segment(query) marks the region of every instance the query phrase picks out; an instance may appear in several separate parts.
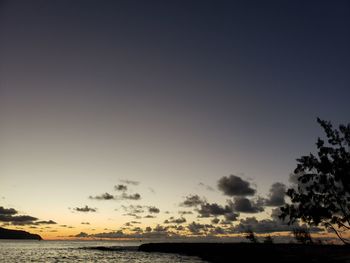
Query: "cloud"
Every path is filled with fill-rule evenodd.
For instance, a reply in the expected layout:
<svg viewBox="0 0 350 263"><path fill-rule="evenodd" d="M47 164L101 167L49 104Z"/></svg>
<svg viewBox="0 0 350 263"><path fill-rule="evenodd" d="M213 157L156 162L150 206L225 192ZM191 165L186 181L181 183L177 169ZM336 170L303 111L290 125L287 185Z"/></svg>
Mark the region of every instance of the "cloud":
<svg viewBox="0 0 350 263"><path fill-rule="evenodd" d="M59 227L70 228L70 229L75 228L73 226L63 225L59 225Z"/></svg>
<svg viewBox="0 0 350 263"><path fill-rule="evenodd" d="M198 211L200 217L213 217L224 216L227 221L236 221L239 215L239 214L234 211L232 206L230 202L229 205L222 206L218 204L214 203L203 203L205 204L201 204L200 209L196 210Z"/></svg>
<svg viewBox="0 0 350 263"><path fill-rule="evenodd" d="M240 223L233 228L233 232L240 233L246 232L247 230L251 230L254 232L259 233L263 233L282 232L290 231L294 228L293 227L286 224L281 221L276 220L266 219L258 221L255 217L248 217L248 218L240 220Z"/></svg>
<svg viewBox="0 0 350 263"><path fill-rule="evenodd" d="M148 215L144 216L144 218L156 218L156 216L152 215Z"/></svg>
<svg viewBox="0 0 350 263"><path fill-rule="evenodd" d="M127 200L139 200L141 199L141 195L138 193L133 194L129 194L123 193L122 195L117 197L118 199Z"/></svg>
<svg viewBox="0 0 350 263"><path fill-rule="evenodd" d="M13 208L5 208L1 206L0 209L0 222L4 222L8 224L17 225L35 225L52 224L56 224L57 223L52 220L44 221L38 221L39 219L35 217L27 215L17 215L18 211Z"/></svg>
<svg viewBox="0 0 350 263"><path fill-rule="evenodd" d="M7 209L1 206L0 209L0 215L13 215L18 213L18 211L12 208L9 208Z"/></svg>
<svg viewBox="0 0 350 263"><path fill-rule="evenodd" d="M114 188L116 191L127 191L127 186L122 184L117 184L119 185L115 185Z"/></svg>
<svg viewBox="0 0 350 263"><path fill-rule="evenodd" d="M11 223L14 225L22 225L31 224L35 224L35 220L36 222L38 219L38 218L27 215L20 215L16 216L10 215L0 215L0 221L2 222L6 222Z"/></svg>
<svg viewBox="0 0 350 263"><path fill-rule="evenodd" d="M155 194L156 192L152 187L148 187L148 189L151 193Z"/></svg>
<svg viewBox="0 0 350 263"><path fill-rule="evenodd" d="M149 208L148 206L148 212L151 213L159 213L160 211L160 209L154 206L150 206Z"/></svg>
<svg viewBox="0 0 350 263"><path fill-rule="evenodd" d="M106 193L96 196L89 196L90 199L101 200L112 200L116 198L112 195L106 192Z"/></svg>
<svg viewBox="0 0 350 263"><path fill-rule="evenodd" d="M143 229L139 227L133 227L135 228L131 229L131 231L141 234L143 231Z"/></svg>
<svg viewBox="0 0 350 263"><path fill-rule="evenodd" d="M130 185L139 185L140 183L141 182L130 180L119 180L120 182Z"/></svg>
<svg viewBox="0 0 350 263"><path fill-rule="evenodd" d="M230 212L232 213L226 213L224 216L226 224L228 224L233 221L236 221L238 219L239 215L239 214L235 212Z"/></svg>
<svg viewBox="0 0 350 263"><path fill-rule="evenodd" d="M170 217L170 218L164 221L164 224L172 224L170 223L178 224L182 224L186 222L186 219L183 217L177 218L175 219L174 217Z"/></svg>
<svg viewBox="0 0 350 263"><path fill-rule="evenodd" d="M137 214L133 213L127 213L122 215L127 216L131 216L135 218L136 219L141 219L141 216Z"/></svg>
<svg viewBox="0 0 350 263"><path fill-rule="evenodd" d="M227 230L219 226L214 227L216 228L210 229L210 234L213 235L223 235L227 234L226 231Z"/></svg>
<svg viewBox="0 0 350 263"><path fill-rule="evenodd" d="M198 184L198 185L204 188L209 191L214 191L216 190L212 187L201 182Z"/></svg>
<svg viewBox="0 0 350 263"><path fill-rule="evenodd" d="M179 211L177 212L181 215L186 215L193 214L193 212L191 211Z"/></svg>
<svg viewBox="0 0 350 263"><path fill-rule="evenodd" d="M200 205L204 203L205 201L197 195L190 195L185 197L185 201L180 204L180 206L189 207L195 207Z"/></svg>
<svg viewBox="0 0 350 263"><path fill-rule="evenodd" d="M204 203L206 204L201 204L200 208L197 212L199 213L201 217L207 217L223 215L227 213L231 213L232 211L232 209L228 206L222 206L215 203L209 204L211 203Z"/></svg>
<svg viewBox="0 0 350 263"><path fill-rule="evenodd" d="M235 197L233 202L232 205L235 211L245 213L258 213L264 211L263 202L263 200L262 199L258 199L256 202L252 201L245 197Z"/></svg>
<svg viewBox="0 0 350 263"><path fill-rule="evenodd" d="M139 205L132 205L126 206L122 205L122 208L126 211L130 213L137 214L144 213L144 211L143 206Z"/></svg>
<svg viewBox="0 0 350 263"><path fill-rule="evenodd" d="M90 225L90 223L88 222L81 222L81 224L86 225Z"/></svg>
<svg viewBox="0 0 350 263"><path fill-rule="evenodd" d="M218 224L220 220L219 218L213 218L211 221L212 224Z"/></svg>
<svg viewBox="0 0 350 263"><path fill-rule="evenodd" d="M58 224L56 222L52 220L47 220L49 221L38 221L34 223L37 224L48 224L52 225L53 224Z"/></svg>
<svg viewBox="0 0 350 263"><path fill-rule="evenodd" d="M72 209L78 212L96 212L97 210L96 208L92 208L87 206L86 204L85 207L76 207Z"/></svg>
<svg viewBox="0 0 350 263"><path fill-rule="evenodd" d="M301 225L297 223L290 225L281 220L277 217L278 213L278 209L275 209L275 212L272 212L272 219L257 220L256 217L249 217L245 219L241 219L239 224L232 228L231 230L236 233L240 233L244 232L248 230L252 230L253 232L260 233L265 234L263 233L284 232L289 232L296 228L306 228L308 227L304 224ZM311 232L319 232L323 231L323 229L316 227L310 227L307 229Z"/></svg>
<svg viewBox="0 0 350 263"><path fill-rule="evenodd" d="M277 182L277 183L272 184L268 198L265 203L266 206L281 206L285 204L285 200L286 186L282 183Z"/></svg>
<svg viewBox="0 0 350 263"><path fill-rule="evenodd" d="M219 179L218 183L218 187L225 195L232 196L251 196L255 194L256 190L252 188L251 187L249 182L243 180L239 177L234 175L231 175L227 177L225 176Z"/></svg>
<svg viewBox="0 0 350 263"><path fill-rule="evenodd" d="M104 238L138 238L136 239L145 238L166 238L170 236L176 236L177 234L173 232L169 231L169 227L160 225L156 225L153 229L150 227L146 227L145 230L142 229L138 227L132 228L134 229L128 229L129 234L124 232L121 229L116 231L110 232L98 233L85 236L85 232L82 237ZM80 234L73 236L76 237L80 237L81 233ZM134 233L130 233L131 230Z"/></svg>
<svg viewBox="0 0 350 263"><path fill-rule="evenodd" d="M189 231L193 234L197 235L207 231L207 227L205 226L208 226L203 224L197 223L193 221L194 222L190 223L187 227Z"/></svg>

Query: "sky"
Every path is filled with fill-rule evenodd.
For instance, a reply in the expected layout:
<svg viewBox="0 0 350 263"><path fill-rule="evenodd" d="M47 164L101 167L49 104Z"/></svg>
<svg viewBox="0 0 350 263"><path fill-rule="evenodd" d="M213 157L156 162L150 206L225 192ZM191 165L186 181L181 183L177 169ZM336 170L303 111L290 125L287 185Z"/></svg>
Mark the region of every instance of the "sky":
<svg viewBox="0 0 350 263"><path fill-rule="evenodd" d="M238 229L244 223L271 218L271 200L289 184L288 178L296 166L296 158L316 150L315 141L323 133L316 121L317 116L336 124L349 123L350 74L350 5L347 1L76 1L0 1L0 209L3 226L26 229L48 238L72 237L82 232L82 236L110 233L130 232L131 226L143 228L131 232L141 236L147 226L153 228L147 233L176 232L181 225L188 233L218 233L222 230L209 220L220 218L222 226ZM208 204L217 204L221 210L216 215ZM163 223L185 217L186 223L175 223ZM229 213L238 217L228 223ZM17 218L27 214L35 219ZM137 205L144 212L134 213ZM178 211L192 212L185 215Z"/></svg>

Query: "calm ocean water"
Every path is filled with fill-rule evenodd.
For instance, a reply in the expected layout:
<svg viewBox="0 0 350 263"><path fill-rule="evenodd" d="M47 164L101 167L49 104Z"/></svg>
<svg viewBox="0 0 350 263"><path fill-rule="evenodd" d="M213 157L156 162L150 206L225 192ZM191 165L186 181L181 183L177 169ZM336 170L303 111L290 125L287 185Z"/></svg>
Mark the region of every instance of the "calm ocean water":
<svg viewBox="0 0 350 263"><path fill-rule="evenodd" d="M141 243L131 242L109 241L36 241L0 240L0 262L18 263L19 262L101 262L130 263L134 262L155 263L165 262L184 263L198 263L205 262L198 258L174 254L137 252L137 246ZM110 251L104 251L93 249L90 249L96 247L105 247L114 248Z"/></svg>

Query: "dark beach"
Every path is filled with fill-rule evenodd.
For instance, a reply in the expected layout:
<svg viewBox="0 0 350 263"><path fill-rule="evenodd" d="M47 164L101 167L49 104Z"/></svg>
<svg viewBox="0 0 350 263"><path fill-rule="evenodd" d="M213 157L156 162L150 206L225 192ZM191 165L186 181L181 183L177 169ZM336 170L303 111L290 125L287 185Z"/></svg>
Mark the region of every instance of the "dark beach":
<svg viewBox="0 0 350 263"><path fill-rule="evenodd" d="M216 263L223 262L233 262L248 261L266 260L269 262L295 262L299 261L304 262L350 262L350 247L337 245L311 245L289 244L262 244L240 243L150 243L140 245L139 251L150 252L176 253L199 257L210 262Z"/></svg>

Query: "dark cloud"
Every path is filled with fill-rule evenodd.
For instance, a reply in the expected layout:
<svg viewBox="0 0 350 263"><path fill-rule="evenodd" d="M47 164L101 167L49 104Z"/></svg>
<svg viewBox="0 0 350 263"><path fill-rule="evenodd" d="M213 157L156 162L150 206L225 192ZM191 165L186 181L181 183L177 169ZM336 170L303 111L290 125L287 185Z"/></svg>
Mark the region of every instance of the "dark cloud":
<svg viewBox="0 0 350 263"><path fill-rule="evenodd" d="M232 196L250 196L255 194L256 190L252 188L251 187L249 182L245 181L239 177L234 175L231 175L227 177L226 176L219 179L218 183L218 187L225 195Z"/></svg>
<svg viewBox="0 0 350 263"><path fill-rule="evenodd" d="M208 232L212 235L222 235L227 234L226 231L227 230L219 226L214 227L216 228L210 229L210 232Z"/></svg>
<svg viewBox="0 0 350 263"><path fill-rule="evenodd" d="M277 208L272 209L271 214L271 218L275 220L281 220L280 217L280 216L282 212L281 210L278 206ZM288 220L284 220L287 222L288 222Z"/></svg>
<svg viewBox="0 0 350 263"><path fill-rule="evenodd" d="M164 226L158 224L153 230L153 231L158 232L164 232L168 230L168 227Z"/></svg>
<svg viewBox="0 0 350 263"><path fill-rule="evenodd" d="M235 197L233 202L232 205L235 211L245 213L258 213L264 211L263 202L263 200L261 199L256 200L258 201L252 201L245 197Z"/></svg>
<svg viewBox="0 0 350 263"><path fill-rule="evenodd" d="M120 196L118 196L118 199L127 200L139 200L141 199L141 195L138 193L132 194L128 194L124 193Z"/></svg>
<svg viewBox="0 0 350 263"><path fill-rule="evenodd" d="M230 223L228 222L236 221L238 219L239 215L239 214L235 212L230 212L232 213L227 213L224 215L225 221L225 222Z"/></svg>
<svg viewBox="0 0 350 263"><path fill-rule="evenodd" d="M198 223L197 223L193 221L193 222L188 225L187 227L188 229L191 233L196 235L201 234L204 232L206 232L207 228L206 225Z"/></svg>
<svg viewBox="0 0 350 263"><path fill-rule="evenodd" d="M35 225L54 224L58 224L52 220L44 221L38 221L39 219L35 217L27 215L17 215L18 211L13 208L5 208L1 206L0 209L0 222L5 222L6 224L13 225L19 225L17 226L26 225Z"/></svg>
<svg viewBox="0 0 350 263"><path fill-rule="evenodd" d="M74 228L74 227L66 225L61 225L58 227L70 228L70 229Z"/></svg>
<svg viewBox="0 0 350 263"><path fill-rule="evenodd" d="M90 199L101 200L112 200L116 198L112 195L106 192L106 193L96 196L89 196Z"/></svg>
<svg viewBox="0 0 350 263"><path fill-rule="evenodd" d="M182 231L185 230L185 227L181 225L175 225L171 226L172 228L178 231Z"/></svg>
<svg viewBox="0 0 350 263"><path fill-rule="evenodd" d="M137 233L140 233L140 235L143 231L143 229L139 227L135 227L132 229L130 230Z"/></svg>
<svg viewBox="0 0 350 263"><path fill-rule="evenodd" d="M141 216L137 214L133 213L127 213L122 215L127 216L131 216L135 218L136 219L141 219Z"/></svg>
<svg viewBox="0 0 350 263"><path fill-rule="evenodd" d="M179 211L177 212L181 215L186 215L193 214L193 212L191 211Z"/></svg>
<svg viewBox="0 0 350 263"><path fill-rule="evenodd" d="M144 216L144 218L156 218L156 216L152 215L148 215Z"/></svg>
<svg viewBox="0 0 350 263"><path fill-rule="evenodd" d="M154 206L150 206L149 208L148 206L148 212L151 213L159 213L160 211L160 209Z"/></svg>
<svg viewBox="0 0 350 263"><path fill-rule="evenodd" d="M6 222L10 223L14 225L22 225L31 224L35 224L35 220L36 222L38 219L38 218L27 215L20 215L16 216L10 215L0 215L0 221L2 222Z"/></svg>
<svg viewBox="0 0 350 263"><path fill-rule="evenodd" d="M104 239L117 238L140 239L144 238L149 239L160 238L179 237L179 235L171 229L180 230L184 230L184 227L176 226L164 226L159 224L153 228L147 226L144 230L140 227L126 228L122 228L118 230L110 232L106 232L93 234L89 234L82 232L78 234L70 237L87 238L85 237L94 238L99 238Z"/></svg>
<svg viewBox="0 0 350 263"><path fill-rule="evenodd" d="M218 224L220 221L220 219L218 218L213 218L211 221L212 224Z"/></svg>
<svg viewBox="0 0 350 263"><path fill-rule="evenodd" d="M37 224L48 224L52 225L53 224L58 224L56 222L52 220L47 220L49 221L38 221L34 223Z"/></svg>
<svg viewBox="0 0 350 263"><path fill-rule="evenodd" d="M281 206L285 204L285 200L286 186L282 183L276 182L278 183L275 183L271 186L270 191L268 198L265 203L266 206Z"/></svg>
<svg viewBox="0 0 350 263"><path fill-rule="evenodd" d="M5 208L1 206L0 207L0 215L14 215L18 213L18 211L12 208Z"/></svg>
<svg viewBox="0 0 350 263"><path fill-rule="evenodd" d="M141 182L130 180L119 180L120 182L130 185L139 185L140 183Z"/></svg>
<svg viewBox="0 0 350 263"><path fill-rule="evenodd" d="M214 203L203 203L205 204L201 204L200 209L196 210L198 211L200 217L213 217L224 216L227 221L236 221L239 215L233 208L231 203L229 203L229 205L222 206L218 204Z"/></svg>
<svg viewBox="0 0 350 263"><path fill-rule="evenodd" d="M260 233L265 233L292 231L293 227L286 224L281 221L277 220L266 219L258 221L255 217L249 217L245 219L241 219L239 224L235 226L232 230L236 233L242 233L247 231L248 230L252 230L253 232Z"/></svg>
<svg viewBox="0 0 350 263"><path fill-rule="evenodd" d="M215 203L209 204L211 203L205 203L200 205L200 209L197 210L197 211L201 217L208 217L224 215L227 213L231 213L232 212L232 208L228 206L222 206Z"/></svg>
<svg viewBox="0 0 350 263"><path fill-rule="evenodd" d="M81 222L81 224L86 225L90 225L90 223L88 222Z"/></svg>
<svg viewBox="0 0 350 263"><path fill-rule="evenodd" d="M125 211L130 212L128 213L139 214L144 213L144 207L140 205L132 205L126 206L122 205L122 207L124 210Z"/></svg>
<svg viewBox="0 0 350 263"><path fill-rule="evenodd" d="M198 185L204 188L209 191L214 191L216 190L212 187L201 182L198 184Z"/></svg>
<svg viewBox="0 0 350 263"><path fill-rule="evenodd" d="M197 195L190 195L185 197L185 201L180 204L180 206L189 207L195 207L200 205L204 203L205 201Z"/></svg>
<svg viewBox="0 0 350 263"><path fill-rule="evenodd" d="M258 220L254 217L249 217L245 219L241 219L239 224L232 228L231 230L236 233L242 233L248 230L252 230L253 232L260 233L286 232L289 232L296 228L306 228L308 227L304 224L301 225L297 223L292 225L289 225L283 221L278 218L277 218ZM311 232L319 232L323 231L323 229L316 227L310 227L307 229ZM276 213L277 215L277 209L276 211L275 209Z"/></svg>
<svg viewBox="0 0 350 263"><path fill-rule="evenodd" d="M171 217L163 222L166 224L182 224L186 222L186 219L182 217L178 218Z"/></svg>
<svg viewBox="0 0 350 263"><path fill-rule="evenodd" d="M96 212L97 210L96 208L92 208L87 206L86 204L85 207L77 207L73 208L74 211L81 212Z"/></svg>
<svg viewBox="0 0 350 263"><path fill-rule="evenodd" d="M115 185L114 188L116 191L127 191L127 186L122 184L118 184L120 185Z"/></svg>

